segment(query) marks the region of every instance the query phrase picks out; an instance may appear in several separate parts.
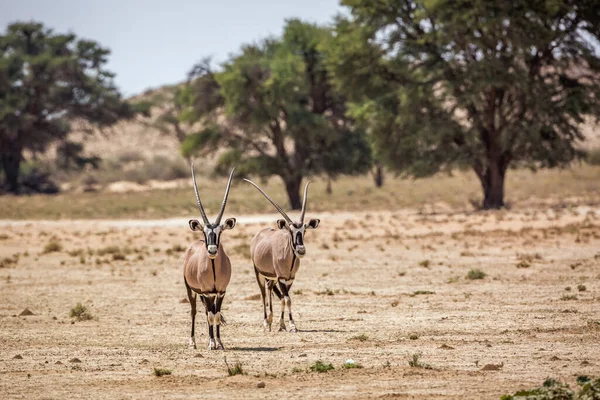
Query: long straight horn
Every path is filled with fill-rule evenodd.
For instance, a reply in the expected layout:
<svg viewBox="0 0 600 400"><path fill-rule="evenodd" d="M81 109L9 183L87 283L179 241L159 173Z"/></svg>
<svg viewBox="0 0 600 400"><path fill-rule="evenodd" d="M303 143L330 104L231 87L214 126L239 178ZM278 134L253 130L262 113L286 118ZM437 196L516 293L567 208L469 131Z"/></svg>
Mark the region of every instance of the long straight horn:
<svg viewBox="0 0 600 400"><path fill-rule="evenodd" d="M308 181L305 187L304 192L302 208L300 216L300 223L303 223L305 215L307 203L307 193L308 187L311 182L312 181Z"/></svg>
<svg viewBox="0 0 600 400"><path fill-rule="evenodd" d="M220 222L224 212L228 198L229 193L233 176L233 175L236 168L235 166L231 171L229 178L229 179L225 192L224 197L221 208L215 222L216 225L220 224Z"/></svg>
<svg viewBox="0 0 600 400"><path fill-rule="evenodd" d="M190 158L191 168L191 170L193 182L197 203L199 207L200 212L205 225L209 225L209 221L207 217L201 202L199 194L195 177L194 168L194 163L193 158Z"/></svg>
<svg viewBox="0 0 600 400"><path fill-rule="evenodd" d="M249 180L244 178L244 180L248 182L258 189L258 191L263 194L268 201L277 209L286 220L289 224L293 224L293 222L280 206L275 203L260 187L253 182Z"/></svg>

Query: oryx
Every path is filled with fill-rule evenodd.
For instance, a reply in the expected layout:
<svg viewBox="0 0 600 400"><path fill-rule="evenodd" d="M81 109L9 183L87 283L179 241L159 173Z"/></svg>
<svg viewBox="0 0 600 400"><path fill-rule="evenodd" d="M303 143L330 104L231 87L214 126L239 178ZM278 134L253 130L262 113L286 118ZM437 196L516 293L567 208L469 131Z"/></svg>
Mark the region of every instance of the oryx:
<svg viewBox="0 0 600 400"><path fill-rule="evenodd" d="M291 304L289 293L300 265L300 260L306 253L304 242L305 229L314 229L318 227L320 219L310 219L308 223L304 225L304 219L307 202L307 191L310 181L305 185L301 214L298 222L293 222L289 216L257 185L248 179L244 179L258 189L265 197L281 214L285 218L277 220L278 229L266 228L257 233L252 240L250 247L251 257L254 267L257 281L260 289L263 302L264 318L263 326L270 331L273 318L272 297L273 290L281 302L282 308L280 322L280 331L286 330L284 319L285 306L287 305L289 314L290 332L297 331L292 315ZM267 307L270 309L267 315Z"/></svg>
<svg viewBox="0 0 600 400"><path fill-rule="evenodd" d="M201 202L194 173L193 160L191 166L193 183L197 202L203 222L193 219L189 220L189 225L192 231L202 231L205 240L199 240L192 243L186 252L184 258L184 280L191 308L192 325L189 345L196 349L194 334L196 310L196 294L198 294L206 310L209 334L209 350L224 349L220 336L220 324L225 321L220 312L224 296L231 277L231 263L220 241L222 231L234 228L236 223L236 218L227 218L224 223L220 224L226 205L235 168L231 171L221 207L214 223L209 222ZM216 330L216 343L215 339L214 330Z"/></svg>

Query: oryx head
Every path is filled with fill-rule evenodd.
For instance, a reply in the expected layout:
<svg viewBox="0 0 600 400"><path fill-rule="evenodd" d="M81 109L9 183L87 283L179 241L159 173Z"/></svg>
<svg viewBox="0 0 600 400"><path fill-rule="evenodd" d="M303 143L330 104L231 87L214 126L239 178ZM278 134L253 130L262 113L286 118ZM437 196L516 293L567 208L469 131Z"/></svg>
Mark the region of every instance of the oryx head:
<svg viewBox="0 0 600 400"><path fill-rule="evenodd" d="M189 224L190 228L194 231L202 230L205 238L205 243L208 255L210 259L214 259L217 257L220 241L220 236L223 230L231 229L235 227L236 222L236 218L229 218L221 225L221 221L226 205L235 168L233 168L230 174L228 183L225 192L221 208L214 223L210 223L203 208L198 191L194 171L193 160L191 160L191 168L194 187L197 203L199 207L203 223L202 223L196 219L190 219Z"/></svg>
<svg viewBox="0 0 600 400"><path fill-rule="evenodd" d="M310 181L305 185L302 207L300 217L298 222L293 222L289 216L284 212L282 208L278 205L257 185L248 179L244 179L258 189L265 197L281 214L285 218L277 220L277 224L278 228L287 230L291 236L291 241L294 253L298 258L302 258L306 254L306 250L304 242L304 236L306 229L316 229L320 223L320 219L310 219L308 223L304 223L304 219L307 205L307 191Z"/></svg>

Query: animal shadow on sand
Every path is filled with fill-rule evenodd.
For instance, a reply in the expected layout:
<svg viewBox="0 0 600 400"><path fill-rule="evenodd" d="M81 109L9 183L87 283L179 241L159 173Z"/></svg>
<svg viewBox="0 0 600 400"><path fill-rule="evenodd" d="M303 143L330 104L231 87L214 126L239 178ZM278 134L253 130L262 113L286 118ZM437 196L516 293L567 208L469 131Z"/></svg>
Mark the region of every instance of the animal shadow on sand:
<svg viewBox="0 0 600 400"><path fill-rule="evenodd" d="M231 347L233 348L229 348L229 350L234 351L251 351L268 352L272 352L277 351L281 349L281 347Z"/></svg>

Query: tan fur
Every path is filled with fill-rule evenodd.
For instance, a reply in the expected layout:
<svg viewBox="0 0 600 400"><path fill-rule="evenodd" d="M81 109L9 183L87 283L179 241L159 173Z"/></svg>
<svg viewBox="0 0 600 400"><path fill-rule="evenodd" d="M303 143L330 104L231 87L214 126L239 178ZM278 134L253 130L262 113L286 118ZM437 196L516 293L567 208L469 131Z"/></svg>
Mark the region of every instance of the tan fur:
<svg viewBox="0 0 600 400"><path fill-rule="evenodd" d="M198 240L190 245L185 254L184 263L184 276L187 283L195 292L203 294L214 293L225 293L231 277L231 264L230 260L221 244L219 246L217 256L214 260L209 259L204 241ZM214 266L215 270L213 276L213 270L212 261L214 261ZM214 278L216 276L216 283Z"/></svg>
<svg viewBox="0 0 600 400"><path fill-rule="evenodd" d="M278 230L267 228L255 235L251 242L250 248L252 261L259 272L268 277L275 277L287 280L294 279L300 265L300 260L296 257L293 267L292 264L294 257L290 233L286 230Z"/></svg>

